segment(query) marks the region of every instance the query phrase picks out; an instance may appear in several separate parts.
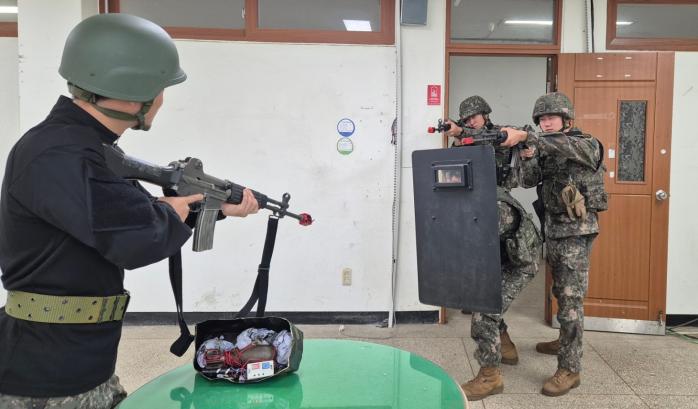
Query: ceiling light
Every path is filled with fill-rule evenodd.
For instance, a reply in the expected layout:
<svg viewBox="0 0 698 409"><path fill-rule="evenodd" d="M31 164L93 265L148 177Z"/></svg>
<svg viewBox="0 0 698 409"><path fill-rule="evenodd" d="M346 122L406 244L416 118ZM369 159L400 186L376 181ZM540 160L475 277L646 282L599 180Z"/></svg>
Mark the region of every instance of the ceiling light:
<svg viewBox="0 0 698 409"><path fill-rule="evenodd" d="M633 24L633 22L631 21L617 21L616 24L618 26L627 26Z"/></svg>
<svg viewBox="0 0 698 409"><path fill-rule="evenodd" d="M528 20L507 20L503 22L506 24L527 25L541 25L550 26L554 23L550 21Z"/></svg>
<svg viewBox="0 0 698 409"><path fill-rule="evenodd" d="M0 14L17 14L18 12L18 7L16 6L0 6Z"/></svg>
<svg viewBox="0 0 698 409"><path fill-rule="evenodd" d="M347 31L363 31L370 32L372 31L370 21L364 20L343 20L345 26Z"/></svg>

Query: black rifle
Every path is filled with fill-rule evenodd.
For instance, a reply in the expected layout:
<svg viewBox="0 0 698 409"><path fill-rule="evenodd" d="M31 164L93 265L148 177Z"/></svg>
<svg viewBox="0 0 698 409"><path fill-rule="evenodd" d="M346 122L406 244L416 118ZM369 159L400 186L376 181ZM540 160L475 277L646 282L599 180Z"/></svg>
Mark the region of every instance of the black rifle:
<svg viewBox="0 0 698 409"><path fill-rule="evenodd" d="M498 129L489 129L485 127L478 129L465 126L462 120L458 120L455 124L463 129L462 133L455 138L459 140L460 144L455 146L464 146L490 144L496 146L498 146L506 140L508 136L506 131L502 131ZM504 166L502 170L502 175L497 178L505 179L511 171L518 168L520 163L520 151L529 147L524 143L520 143L510 148L510 153L509 164ZM443 132L450 130L451 126L449 123L445 123L439 118L437 126L428 128L428 133ZM526 125L521 130L528 131L533 129L530 125Z"/></svg>
<svg viewBox="0 0 698 409"><path fill-rule="evenodd" d="M244 186L239 185L227 180L219 179L204 173L202 161L196 158L189 158L172 162L166 167L155 165L127 155L117 146L104 144L104 149L107 165L113 172L126 179L144 181L162 187L166 196L186 196L196 194L204 194L204 199L200 206L193 211L198 211L193 242L193 251L200 251L212 249L215 224L221 205L225 203L238 204L242 202ZM263 194L252 190L260 209L269 209L277 219L288 216L298 220L301 225L307 226L313 223L312 217L306 213L296 214L288 211L290 197L289 193L284 193L282 201L276 201Z"/></svg>
<svg viewBox="0 0 698 409"><path fill-rule="evenodd" d="M441 133L450 130L451 126L449 123L444 123L442 119L439 119L436 127L428 127L427 132L430 133L437 133L435 132ZM465 124L462 119L461 120L455 121L454 122L458 127L464 128Z"/></svg>

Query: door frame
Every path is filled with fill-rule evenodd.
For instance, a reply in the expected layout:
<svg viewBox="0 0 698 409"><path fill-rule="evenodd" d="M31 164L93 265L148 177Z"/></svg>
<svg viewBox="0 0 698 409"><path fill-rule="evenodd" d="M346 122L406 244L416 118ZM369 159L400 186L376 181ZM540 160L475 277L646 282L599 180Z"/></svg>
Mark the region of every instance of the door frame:
<svg viewBox="0 0 698 409"><path fill-rule="evenodd" d="M466 51L462 48L452 49L447 49L445 55L445 82L443 94L444 107L443 118L448 117L450 108L449 102L450 74L450 58L458 56L506 57L541 57L550 58L550 64L547 74L547 87L549 92L557 90L558 72L558 59L561 53L521 52L504 52L498 51L489 53ZM443 324L447 323L447 311L445 307L440 307L438 323ZM442 148L448 148L448 137L442 135Z"/></svg>
<svg viewBox="0 0 698 409"><path fill-rule="evenodd" d="M666 313L669 199L653 203L650 225L649 293L648 306L649 316L646 321L615 318L593 317L585 317L585 329L596 330L658 334L664 334ZM662 189L668 192L670 185L670 168L673 102L674 68L675 52L657 52L657 72L655 81L636 81L640 83L653 83L655 87L654 136L652 151L654 158L652 162L652 193ZM558 60L558 89L568 95L574 103L575 73L575 54L562 54ZM556 327L560 327L553 314L556 307L550 291L552 284L552 276L549 266L546 269L546 290L545 305L546 321ZM621 86L631 81L607 81L608 86ZM665 150L666 154L661 154L660 150ZM601 55L607 55L610 53L597 53Z"/></svg>
<svg viewBox="0 0 698 409"><path fill-rule="evenodd" d="M444 117L448 117L449 109L450 56L513 56L524 57L528 56L543 57L551 57L552 65L549 71L549 91L557 90L557 60L561 50L561 36L563 0L553 0L554 8L553 17L554 21L553 44L515 44L461 43L451 42L451 24L452 2L448 0L446 4L446 25L444 34L445 48L445 75L443 96L444 100ZM447 321L447 313L444 307L439 308L439 323L444 325ZM443 136L442 144L444 148L448 146L448 138Z"/></svg>

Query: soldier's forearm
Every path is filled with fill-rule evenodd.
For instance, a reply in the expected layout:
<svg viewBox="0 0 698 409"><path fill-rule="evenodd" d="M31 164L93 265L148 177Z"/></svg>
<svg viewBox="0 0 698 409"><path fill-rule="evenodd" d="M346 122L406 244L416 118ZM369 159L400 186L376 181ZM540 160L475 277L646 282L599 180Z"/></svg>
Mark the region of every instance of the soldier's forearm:
<svg viewBox="0 0 698 409"><path fill-rule="evenodd" d="M575 162L593 169L596 169L600 155L599 146L593 138L570 137L564 135L556 136L533 136L529 135L529 140L534 140L539 150L541 156L547 156L560 157Z"/></svg>

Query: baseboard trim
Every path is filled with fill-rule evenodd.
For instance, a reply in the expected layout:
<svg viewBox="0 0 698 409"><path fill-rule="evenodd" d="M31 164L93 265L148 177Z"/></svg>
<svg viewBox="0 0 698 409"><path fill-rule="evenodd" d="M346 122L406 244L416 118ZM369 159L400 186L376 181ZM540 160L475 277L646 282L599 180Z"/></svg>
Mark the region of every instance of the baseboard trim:
<svg viewBox="0 0 698 409"><path fill-rule="evenodd" d="M694 320L698 320L698 315L673 314L667 314L666 319L666 323L667 327L671 327L684 324ZM698 321L696 321L692 323L689 325L693 327L698 327Z"/></svg>
<svg viewBox="0 0 698 409"><path fill-rule="evenodd" d="M295 324L325 325L332 324L374 324L379 325L388 321L388 311L353 312L349 311L329 312L285 312L267 311L265 315L270 316L279 316L288 319ZM177 323L177 314L173 312L127 312L124 319L124 325L171 325ZM433 324L438 322L438 310L432 311L396 311L396 320L397 324ZM234 314L219 312L185 312L184 316L187 323L192 324L206 320L221 319L231 319Z"/></svg>

